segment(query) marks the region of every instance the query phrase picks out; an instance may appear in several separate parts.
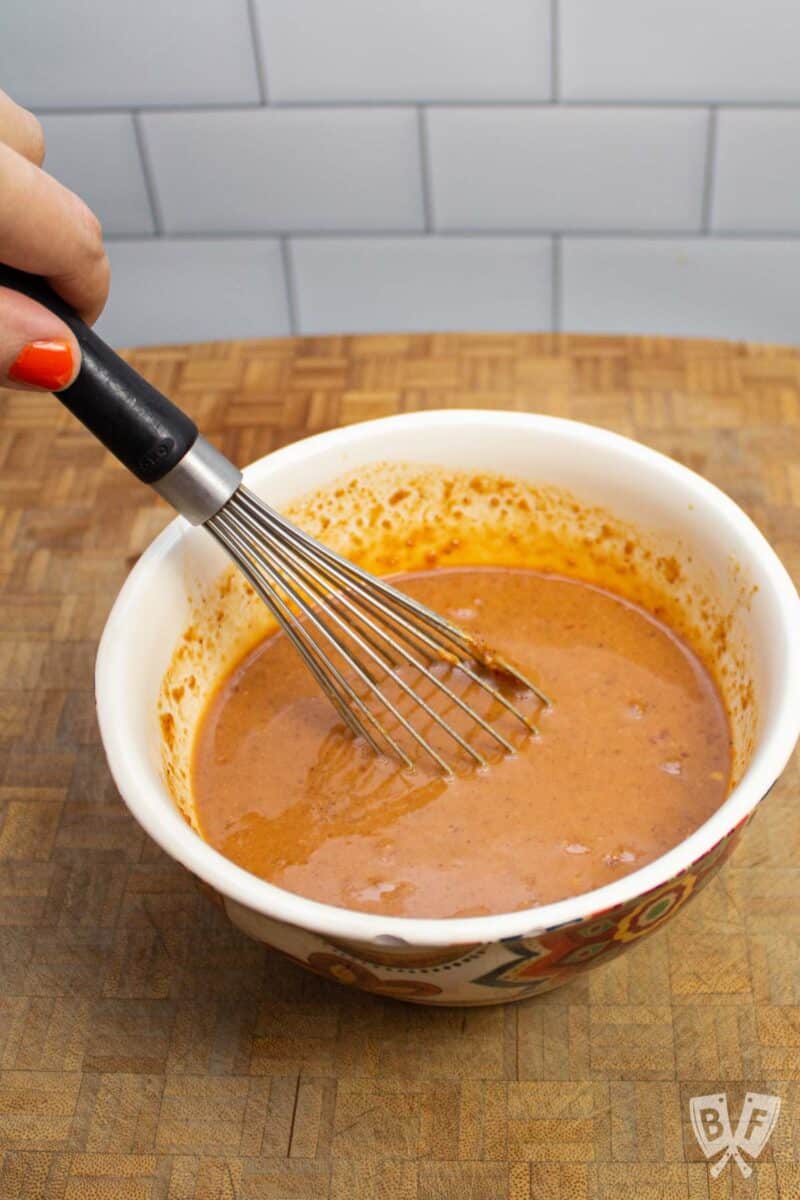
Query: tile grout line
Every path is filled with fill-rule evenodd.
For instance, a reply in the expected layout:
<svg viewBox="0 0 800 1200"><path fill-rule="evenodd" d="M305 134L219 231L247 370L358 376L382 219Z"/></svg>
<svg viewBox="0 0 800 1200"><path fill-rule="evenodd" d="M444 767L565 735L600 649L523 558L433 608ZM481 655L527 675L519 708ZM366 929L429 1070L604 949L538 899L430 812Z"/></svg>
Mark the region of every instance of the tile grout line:
<svg viewBox="0 0 800 1200"><path fill-rule="evenodd" d="M430 150L428 135L426 112L423 106L418 106L417 111L417 119L419 150L421 167L421 178L423 210L426 233L432 233L434 229L434 220Z"/></svg>
<svg viewBox="0 0 800 1200"><path fill-rule="evenodd" d="M289 101L272 100L266 102L271 111L302 110L388 110L424 108L461 109L547 109L555 106L552 98L525 100L516 98L467 100L411 98L400 100L365 101L360 99ZM602 98L594 99L567 98L560 96L557 101L559 106L572 109L621 110L635 109L671 111L699 110L706 111L713 107L747 111L800 111L800 101L745 101L699 98L690 100ZM140 104L136 106L128 104L44 106L32 106L31 111L40 116L95 115L130 113L136 111L158 114L179 114L183 112L220 112L257 111L266 106L260 101L234 101Z"/></svg>
<svg viewBox="0 0 800 1200"><path fill-rule="evenodd" d="M260 98L261 106L269 105L269 97L266 66L260 35L260 29L255 6L255 0L247 0L246 6Z"/></svg>
<svg viewBox="0 0 800 1200"><path fill-rule="evenodd" d="M280 239L280 245L289 320L290 332L292 336L299 336L299 325L296 284L293 262L289 243L290 239L288 235L282 235Z"/></svg>
<svg viewBox="0 0 800 1200"><path fill-rule="evenodd" d="M141 125L141 110L135 110L131 113L133 125L134 135L143 176L154 228L154 234L156 238L164 236L164 221L156 187L154 174L147 147L143 129ZM106 236L105 241L114 240Z"/></svg>
<svg viewBox="0 0 800 1200"><path fill-rule="evenodd" d="M728 229L715 231L710 238L703 229L646 229L528 228L510 227L505 229L472 227L457 229L437 229L430 231L433 237L443 240L502 239L539 240L553 239L640 241L690 241L707 240L715 243L745 241L768 243L800 243L800 230L762 230ZM158 236L175 241L211 241L234 240L272 241L284 239L295 241L326 239L334 241L382 239L408 239L425 237L425 230L387 227L380 229L329 229L315 230L289 229L237 231L233 230L173 231L158 234L122 233L104 235L107 243L154 241Z"/></svg>
<svg viewBox="0 0 800 1200"><path fill-rule="evenodd" d="M716 168L718 123L718 109L715 105L709 109L706 145L706 156L704 170L701 215L701 230L706 235L711 234L711 226Z"/></svg>
<svg viewBox="0 0 800 1200"><path fill-rule="evenodd" d="M560 61L560 19L559 0L550 0L550 44L551 102L555 104L559 103L560 86L561 82Z"/></svg>
<svg viewBox="0 0 800 1200"><path fill-rule="evenodd" d="M563 284L562 237L559 233L552 237L551 252L551 320L552 332L561 333L563 324Z"/></svg>

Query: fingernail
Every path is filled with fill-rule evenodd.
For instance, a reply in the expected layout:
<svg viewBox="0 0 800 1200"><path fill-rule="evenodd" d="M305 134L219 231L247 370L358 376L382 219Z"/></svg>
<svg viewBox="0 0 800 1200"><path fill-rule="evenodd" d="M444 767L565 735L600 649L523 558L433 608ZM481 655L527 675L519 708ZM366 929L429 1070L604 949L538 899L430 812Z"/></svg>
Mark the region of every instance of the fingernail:
<svg viewBox="0 0 800 1200"><path fill-rule="evenodd" d="M59 390L69 384L73 371L73 353L70 343L64 339L49 339L36 341L25 345L9 370L9 379L53 391Z"/></svg>

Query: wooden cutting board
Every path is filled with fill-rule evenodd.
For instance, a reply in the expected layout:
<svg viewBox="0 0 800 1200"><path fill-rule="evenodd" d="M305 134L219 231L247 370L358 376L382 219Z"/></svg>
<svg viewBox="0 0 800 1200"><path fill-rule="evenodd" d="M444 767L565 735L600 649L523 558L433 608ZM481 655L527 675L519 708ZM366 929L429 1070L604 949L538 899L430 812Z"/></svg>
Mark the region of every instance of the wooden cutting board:
<svg viewBox="0 0 800 1200"><path fill-rule="evenodd" d="M91 692L95 645L116 591L143 548L171 517L165 506L124 472L48 395L0 393L0 1192L2 1200L508 1200L700 1200L727 1196L795 1200L800 1194L800 805L797 762L786 772L723 873L666 928L630 953L564 988L517 1006L439 1012L356 993L309 975L236 932L136 825L114 791L99 742ZM140 350L129 354L136 367L190 412L211 439L240 464L311 432L400 411L458 406L544 411L602 425L641 440L689 465L729 492L760 525L796 578L800 577L800 354L792 350L713 342L534 335L436 335L255 341ZM713 1182L688 1120L690 1096L725 1092L735 1122L746 1090L780 1095L783 1105L774 1134L746 1182L733 1163Z"/></svg>

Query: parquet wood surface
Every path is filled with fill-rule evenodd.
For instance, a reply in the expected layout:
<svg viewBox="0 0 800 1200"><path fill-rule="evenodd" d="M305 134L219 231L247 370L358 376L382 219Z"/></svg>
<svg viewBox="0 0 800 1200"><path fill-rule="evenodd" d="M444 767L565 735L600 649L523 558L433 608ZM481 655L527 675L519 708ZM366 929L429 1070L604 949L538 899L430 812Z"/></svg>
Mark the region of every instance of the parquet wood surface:
<svg viewBox="0 0 800 1200"><path fill-rule="evenodd" d="M352 992L307 974L238 934L137 827L114 791L99 744L92 697L93 654L103 621L128 568L170 515L163 504L126 474L48 395L0 393L0 1196L4 1200L620 1200L714 1200L725 1197L796 1200L800 1194L800 789L796 762L766 802L729 866L669 927L621 958L560 990L516 1006L438 1012ZM534 409L602 424L670 453L723 487L756 519L797 579L800 575L800 353L791 350L721 343L541 336L447 335L284 340L141 350L130 355L136 366L190 411L214 442L241 464L309 432L394 412L448 406ZM784 1104L776 1132L747 1182L732 1165L714 1183L688 1124L689 1096L726 1090L735 1120L745 1088L779 1094Z"/></svg>

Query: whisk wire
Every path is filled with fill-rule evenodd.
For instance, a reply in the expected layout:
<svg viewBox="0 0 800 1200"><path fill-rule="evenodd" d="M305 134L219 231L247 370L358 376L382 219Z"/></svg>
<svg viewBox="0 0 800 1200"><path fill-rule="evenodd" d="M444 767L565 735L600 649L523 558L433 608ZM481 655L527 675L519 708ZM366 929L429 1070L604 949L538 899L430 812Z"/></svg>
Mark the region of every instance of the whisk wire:
<svg viewBox="0 0 800 1200"><path fill-rule="evenodd" d="M463 658L464 653L480 662L481 652L477 642L438 614L351 563L287 522L280 514L241 488L245 505L267 522L277 538L292 549L299 539L322 563L317 564L332 580L356 594L371 611L380 613L383 618L408 644L417 649L420 641L431 653L431 659L440 661L446 659L458 667L467 677L525 725L535 736L538 731L534 723L487 679L475 672ZM373 595L375 591L388 596L393 604L413 613L417 620L445 634L462 652L462 657L455 656L418 627L413 625ZM495 654L490 664L512 677L546 706L550 707L551 700L538 686ZM251 526L258 531L258 523L251 520Z"/></svg>
<svg viewBox="0 0 800 1200"><path fill-rule="evenodd" d="M464 654L489 667L495 666L500 670L513 676L538 698L544 706L551 706L551 700L540 687L497 655L491 655L491 661L486 660L477 641L465 631L408 595L399 592L384 581L341 556L289 522L279 513L241 486L238 493L244 508L249 508L261 520L266 520L275 533L284 536L295 546L300 541L315 558L325 560L336 577L347 576L350 580L363 582L369 590L364 594L370 603L376 603L374 593L379 593L387 597L394 608L401 608L413 615L418 621L443 635ZM442 658L442 647L434 642L437 657ZM408 626L418 637L423 635L412 626ZM391 611L392 618L399 620L397 614Z"/></svg>
<svg viewBox="0 0 800 1200"><path fill-rule="evenodd" d="M548 705L545 694L506 662L482 655L480 645L464 631L297 529L241 485L225 505L205 523L237 564L278 621L352 732L365 738L376 752L382 749L364 722L372 726L407 767L414 765L408 754L315 638L311 631L324 641L394 720L449 776L453 772L448 762L381 688L389 680L476 763L485 767L487 758L398 673L405 664L411 667L509 753L515 752L511 742L431 669L438 662L454 666L535 734L531 720L498 688L471 667L469 660L503 671Z"/></svg>
<svg viewBox="0 0 800 1200"><path fill-rule="evenodd" d="M301 624L288 606L274 589L265 588L258 575L246 560L239 560L238 539L220 522L212 531L223 546L235 559L245 577L276 618L286 634L340 714L356 737L363 736L377 754L382 753L382 749L366 727L362 727L336 690L335 683L339 686L351 702L369 721L374 721L373 715L334 664L324 658L313 640L307 637ZM412 762L399 745L393 744L393 748L407 766L412 767Z"/></svg>
<svg viewBox="0 0 800 1200"><path fill-rule="evenodd" d="M362 727L337 690L337 685L357 710L386 736L377 719L332 660L323 654L318 644L309 636L308 631L280 594L279 588L286 590L298 608L302 609L299 599L268 563L258 565L267 577L267 587L248 559L242 560L242 555L250 555L250 550L236 532L228 527L226 523L221 522L213 530L214 534L235 560L245 576L270 609L327 694L356 736L363 735L377 753L382 753L382 749L367 729ZM409 767L413 765L403 749L387 737L393 749Z"/></svg>
<svg viewBox="0 0 800 1200"><path fill-rule="evenodd" d="M284 563L281 570L276 572L270 561L273 553L263 543L257 546L246 542L234 531L228 528L228 533L234 545L267 572L277 585L287 591L296 605L321 636L329 642L333 649L344 656L355 673L422 749L434 759L446 774L452 774L451 767L382 691L373 678L353 655L348 653L343 643L319 617L312 607L291 584L300 582L295 571ZM353 628L335 614L326 600L320 599L318 607L325 612L376 661L380 661L378 655L369 649ZM372 712L366 709L372 722L395 750L399 750L398 744ZM396 682L407 694L414 696L413 690L395 675ZM446 725L430 707L422 703L422 707L444 727ZM229 524L223 516L220 523ZM360 711L364 711L363 701L359 706ZM458 741L463 739L453 731Z"/></svg>
<svg viewBox="0 0 800 1200"><path fill-rule="evenodd" d="M329 602L329 594L315 584L312 567L302 561L302 575L298 570L296 557L274 546L268 549L261 545L258 550L252 549L254 555L262 553L278 560L280 573L316 598L318 608L328 616L344 634L364 652L370 660L390 676L401 690L413 698L418 705L480 765L485 765L485 759L438 713L419 696L409 684L394 672L387 669L381 655L368 644L354 624L346 621ZM448 764L381 690L375 680L353 656L348 655L349 662L377 698L445 771L450 771ZM302 607L304 614L312 621L319 632L341 653L345 653L342 643L318 618L313 609L293 591L293 596ZM435 679L422 664L414 662L428 678ZM366 619L354 608L355 618L360 621ZM339 595L338 600L343 604L346 598ZM310 584L304 576L312 577ZM374 627L376 632L383 633Z"/></svg>
<svg viewBox="0 0 800 1200"><path fill-rule="evenodd" d="M409 664L415 668L439 690L475 721L488 734L499 742L507 752L513 753L513 746L507 739L430 670L416 655L403 649L394 637L353 604L345 593L336 595L334 604L321 574L310 564L303 562L303 570L312 582L309 586L322 604L330 611L341 628L345 629L352 635L354 627L337 613L336 606L340 605L356 620L385 642ZM466 752L480 765L486 766L486 759L463 738L434 710L425 703L418 691L410 689L403 681L398 679L400 686L415 699L442 728L459 743ZM360 633L366 643L393 668L398 663L360 629ZM378 608L386 614L386 623L393 625L392 615L382 604ZM369 598L363 596L363 590L356 584L353 589L363 598L365 604L369 604ZM424 638L432 648L436 646L431 639ZM245 522L252 528L253 521L244 517Z"/></svg>

